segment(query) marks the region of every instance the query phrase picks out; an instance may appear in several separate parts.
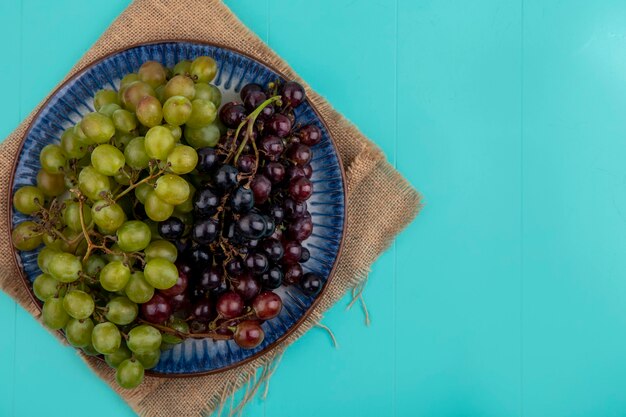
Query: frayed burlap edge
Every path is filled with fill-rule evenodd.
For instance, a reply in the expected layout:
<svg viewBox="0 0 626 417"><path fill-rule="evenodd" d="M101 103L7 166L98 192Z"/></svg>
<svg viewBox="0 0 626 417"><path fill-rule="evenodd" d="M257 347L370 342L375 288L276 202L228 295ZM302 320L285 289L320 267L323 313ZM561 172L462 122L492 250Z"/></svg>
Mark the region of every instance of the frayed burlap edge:
<svg viewBox="0 0 626 417"><path fill-rule="evenodd" d="M321 321L322 314L348 291L364 282L374 261L391 243L393 239L417 214L420 208L420 196L412 187L385 159L381 151L322 98L307 86L307 93L324 119L336 142L346 171L348 195L347 224L343 251L333 278L328 289L313 312L296 331L279 346L263 356L240 367L214 375L181 379L147 377L143 385L132 391L120 390L114 381L113 372L101 361L88 357L82 357L95 372L117 391L138 414L163 417L208 415L219 408L243 386L250 386L243 398L243 405L275 369L277 359L288 345ZM276 68L288 77L302 81L288 65L242 24L232 12L218 0L201 1L157 0L136 0L122 13L68 74L68 78L92 62L110 53L138 43L177 39L214 43L242 51ZM0 237L0 287L36 318L40 311L32 302L13 265L11 244L6 231ZM0 168L5 174L0 180L0 195L4 201L10 197L9 173L17 156L20 142L33 116L40 104L0 146ZM6 205L1 204L0 215L5 220L8 216ZM176 400L185 397L185 402Z"/></svg>

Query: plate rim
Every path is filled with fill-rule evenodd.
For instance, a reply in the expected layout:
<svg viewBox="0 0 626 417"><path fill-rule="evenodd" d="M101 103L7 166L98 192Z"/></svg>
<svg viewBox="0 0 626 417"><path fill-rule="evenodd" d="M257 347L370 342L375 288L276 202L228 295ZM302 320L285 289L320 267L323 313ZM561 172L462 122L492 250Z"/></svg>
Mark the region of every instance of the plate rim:
<svg viewBox="0 0 626 417"><path fill-rule="evenodd" d="M315 105L307 95L306 100L327 132L332 146L336 154L342 181L343 207L343 219L339 244L336 257L323 287L304 314L282 335L264 349L240 361L215 369L196 372L172 373L167 373L145 370L146 375L154 377L176 379L203 376L225 372L249 363L273 351L296 331L311 315L327 291L329 284L336 274L336 270L343 251L347 226L347 215L348 197L346 175L341 156L334 137L316 105ZM284 72L279 70L271 63L263 62L242 50L216 42L209 42L200 40L180 39L173 38L146 42L133 43L124 47L113 50L86 65L54 88L46 99L36 111L19 141L17 156L12 164L9 180L9 197L6 201L7 209L6 230L8 241L12 242L13 190L15 183L15 177L20 155L23 149L26 139L32 131L35 123L43 111L60 91L82 74L113 56L144 46L167 44L192 44L209 46L232 51L266 67L284 79L288 79ZM14 267L19 271L19 276L31 300L41 314L43 303L35 297L31 284L22 268L19 258L19 252L11 245L13 254L12 258ZM95 356L86 355L81 349L72 347L83 357L92 357L104 362L103 358L99 355ZM62 330L55 331L65 337Z"/></svg>

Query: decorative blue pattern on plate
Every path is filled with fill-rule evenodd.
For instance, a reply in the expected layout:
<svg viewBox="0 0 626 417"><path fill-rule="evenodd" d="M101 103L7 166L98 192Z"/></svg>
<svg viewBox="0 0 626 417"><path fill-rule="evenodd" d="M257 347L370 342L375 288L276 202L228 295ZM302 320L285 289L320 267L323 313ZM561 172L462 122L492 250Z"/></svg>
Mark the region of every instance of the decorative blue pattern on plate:
<svg viewBox="0 0 626 417"><path fill-rule="evenodd" d="M218 62L219 70L214 82L222 91L223 103L235 99L243 85L253 82L261 84L280 78L272 69L248 57L228 49L207 45L183 42L144 45L123 51L101 61L76 75L51 97L32 124L24 141L14 176L13 191L22 186L36 183L36 175L40 168L39 153L46 144L58 142L63 130L79 121L85 113L93 111L91 97L101 88L118 88L121 77L128 72L136 72L142 63L148 60L156 60L171 68L180 59L192 59L200 55L210 55ZM314 271L327 280L336 261L344 228L344 184L337 152L323 123L309 102L304 102L296 111L297 121L304 124L315 123L323 132L322 142L313 148L314 154L312 159L314 192L309 204L314 226L313 236L304 243L311 253L311 258L304 266L305 272ZM285 306L278 317L262 325L266 335L264 342L257 348L250 350L241 349L233 341L189 340L163 353L155 372L170 374L200 373L214 371L237 364L268 348L291 329L305 314L314 301L294 287L282 288L276 291L281 295ZM18 254L24 273L31 283L40 272L36 261L37 251ZM13 227L28 218L24 215L12 212Z"/></svg>

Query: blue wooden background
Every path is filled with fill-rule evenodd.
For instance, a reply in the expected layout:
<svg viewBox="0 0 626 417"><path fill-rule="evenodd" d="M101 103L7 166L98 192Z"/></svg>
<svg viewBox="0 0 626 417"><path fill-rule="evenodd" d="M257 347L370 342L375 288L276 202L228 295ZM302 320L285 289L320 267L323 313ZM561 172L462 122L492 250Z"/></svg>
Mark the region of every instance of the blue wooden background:
<svg viewBox="0 0 626 417"><path fill-rule="evenodd" d="M254 401L244 414L251 417L508 416L617 416L626 414L626 43L626 5L625 1L543 0L229 0L235 13L385 151L390 161L425 195L426 209L373 267L365 294L372 316L372 327L365 328L360 310L345 311L347 298L328 313L324 322L335 331L340 347L333 350L326 334L315 328L289 349L273 379L267 401ZM130 0L0 0L1 77L0 136L8 134L64 75ZM0 294L0 416L132 416L132 411L85 367L70 348L64 348L4 294Z"/></svg>

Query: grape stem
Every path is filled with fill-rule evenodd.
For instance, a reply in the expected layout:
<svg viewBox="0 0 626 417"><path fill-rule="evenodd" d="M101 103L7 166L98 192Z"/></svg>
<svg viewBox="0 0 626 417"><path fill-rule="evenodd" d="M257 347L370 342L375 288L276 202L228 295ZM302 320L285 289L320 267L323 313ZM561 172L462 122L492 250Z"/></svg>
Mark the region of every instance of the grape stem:
<svg viewBox="0 0 626 417"><path fill-rule="evenodd" d="M239 147L234 157L234 162L236 163L245 146L247 143L248 139L252 137L253 130L254 124L257 118L265 107L275 102L280 105L281 96L276 95L266 100L262 103L243 120L238 127L235 133L233 141L233 146L235 146L241 130L244 126L248 125L247 133L244 138ZM232 148L231 152L224 163L229 163L232 157ZM257 165L258 163L258 157L257 159Z"/></svg>
<svg viewBox="0 0 626 417"><path fill-rule="evenodd" d="M231 336L223 335L215 332L203 333L192 333L182 332L175 329L169 327L148 322L140 319L139 322L147 324L163 332L175 335L183 339L191 338L198 339L211 338L215 340L227 340L231 339Z"/></svg>
<svg viewBox="0 0 626 417"><path fill-rule="evenodd" d="M130 192L140 185L148 182L161 175L166 172L166 170L169 164L164 168L160 168L157 172L153 172L152 166L150 170L151 172L149 176L137 182L130 185L123 191L117 195L114 199L114 201L118 201L122 197Z"/></svg>

